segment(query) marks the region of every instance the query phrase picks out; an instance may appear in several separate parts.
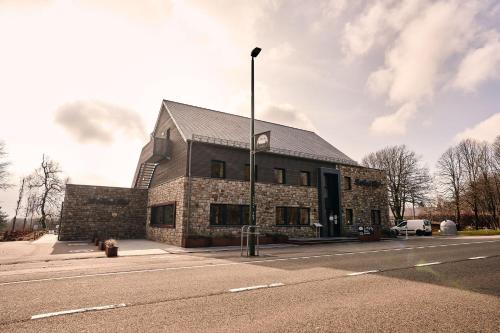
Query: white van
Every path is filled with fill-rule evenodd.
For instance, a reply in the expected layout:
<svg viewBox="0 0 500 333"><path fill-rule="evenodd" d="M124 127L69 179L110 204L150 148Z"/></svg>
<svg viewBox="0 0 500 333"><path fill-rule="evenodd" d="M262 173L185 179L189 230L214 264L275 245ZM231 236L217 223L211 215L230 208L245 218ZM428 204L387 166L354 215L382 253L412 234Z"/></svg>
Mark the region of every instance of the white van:
<svg viewBox="0 0 500 333"><path fill-rule="evenodd" d="M427 220L421 219L414 220L405 220L398 224L398 225L391 228L391 231L397 235L405 235L407 231L409 234L414 234L418 236L424 235L428 236L432 235L431 221Z"/></svg>

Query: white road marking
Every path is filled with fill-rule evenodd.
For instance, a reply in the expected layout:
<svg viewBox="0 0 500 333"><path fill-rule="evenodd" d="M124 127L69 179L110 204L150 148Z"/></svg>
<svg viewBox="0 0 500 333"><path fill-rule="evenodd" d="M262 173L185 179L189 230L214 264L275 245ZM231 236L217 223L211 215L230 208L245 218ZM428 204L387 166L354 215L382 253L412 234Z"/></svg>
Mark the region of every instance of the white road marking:
<svg viewBox="0 0 500 333"><path fill-rule="evenodd" d="M70 314L87 312L92 311L98 311L111 309L124 307L128 306L124 303L120 303L122 304L116 304L100 306L84 308L68 310L56 312L38 314L31 317L31 320L41 319L51 317L65 315Z"/></svg>
<svg viewBox="0 0 500 333"><path fill-rule="evenodd" d="M95 277L115 275L119 275L149 272L172 271L176 270L193 269L212 267L220 267L238 265L244 265L258 263L262 263L295 260L301 260L313 258L320 258L336 256L351 255L357 254L360 252L348 252L344 253L328 254L313 256L307 256L287 258L280 258L256 260L251 261L211 264L188 266L172 267L168 267L151 269L147 269L124 271L100 273L78 275L57 277L15 281L7 282L0 282L0 286L29 283L53 281L91 277ZM478 244L500 242L500 240L489 240L491 241L486 241L466 243L458 243L448 244L448 246L454 245L473 244ZM398 251L402 250L402 248L396 248L394 249L388 249L380 250L381 252ZM424 246L416 248L426 248Z"/></svg>
<svg viewBox="0 0 500 333"><path fill-rule="evenodd" d="M349 276L355 276L367 274L379 272L379 270L368 270L370 271L357 272L346 274Z"/></svg>
<svg viewBox="0 0 500 333"><path fill-rule="evenodd" d="M229 292L235 293L240 292L253 290L267 288L271 288L275 287L284 286L284 284L282 283L270 283L272 284L263 285L259 285L246 287L230 289Z"/></svg>
<svg viewBox="0 0 500 333"><path fill-rule="evenodd" d="M413 266L415 267L419 267L428 266L441 264L443 262L429 262L431 263L427 263L417 264Z"/></svg>
<svg viewBox="0 0 500 333"><path fill-rule="evenodd" d="M476 256L478 257L473 257L467 258L470 260L484 259L488 257L486 256Z"/></svg>

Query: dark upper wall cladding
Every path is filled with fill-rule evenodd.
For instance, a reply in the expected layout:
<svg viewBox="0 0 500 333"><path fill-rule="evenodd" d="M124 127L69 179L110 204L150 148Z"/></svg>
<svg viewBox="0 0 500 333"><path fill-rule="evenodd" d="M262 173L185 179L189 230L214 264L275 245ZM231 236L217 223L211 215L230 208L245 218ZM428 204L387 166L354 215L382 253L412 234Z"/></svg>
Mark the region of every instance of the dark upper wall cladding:
<svg viewBox="0 0 500 333"><path fill-rule="evenodd" d="M231 148L209 144L194 142L192 148L191 172L193 177L211 177L211 160L225 161L226 179L237 180L245 180L245 164L249 164L249 151L244 149ZM286 169L286 184L295 185L299 185L299 176L301 171L306 171L310 173L311 186L316 186L317 182L317 173L319 167L325 167L334 168L335 164L329 162L310 160L269 153L256 153L257 177L257 181L264 183L274 183L274 168Z"/></svg>

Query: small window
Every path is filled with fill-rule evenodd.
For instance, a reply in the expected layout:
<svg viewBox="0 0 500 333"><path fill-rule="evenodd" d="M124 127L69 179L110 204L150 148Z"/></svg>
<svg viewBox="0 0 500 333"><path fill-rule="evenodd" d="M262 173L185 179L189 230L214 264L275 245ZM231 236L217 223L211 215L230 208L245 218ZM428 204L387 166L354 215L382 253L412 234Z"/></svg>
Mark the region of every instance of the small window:
<svg viewBox="0 0 500 333"><path fill-rule="evenodd" d="M170 128L168 128L166 132L166 139L169 140L170 138Z"/></svg>
<svg viewBox="0 0 500 333"><path fill-rule="evenodd" d="M351 177L349 177L345 176L344 179L344 190L352 190L352 186Z"/></svg>
<svg viewBox="0 0 500 333"><path fill-rule="evenodd" d="M310 173L306 171L301 171L299 177L299 185L304 186L310 186Z"/></svg>
<svg viewBox="0 0 500 333"><path fill-rule="evenodd" d="M211 163L211 177L214 178L225 178L225 162L223 161L212 160Z"/></svg>
<svg viewBox="0 0 500 333"><path fill-rule="evenodd" d="M247 205L216 204L210 204L210 224L214 226L224 226L241 225L248 224L249 216L249 206Z"/></svg>
<svg viewBox="0 0 500 333"><path fill-rule="evenodd" d="M245 164L244 173L244 180L246 181L250 181L250 166L249 164ZM259 166L255 165L255 181L257 181L258 177L258 167Z"/></svg>
<svg viewBox="0 0 500 333"><path fill-rule="evenodd" d="M274 171L274 175L275 183L281 184L285 184L286 182L286 178L285 169L275 168Z"/></svg>
<svg viewBox="0 0 500 333"><path fill-rule="evenodd" d="M346 224L348 225L352 225L353 223L353 209L346 209L346 215L345 220L346 218Z"/></svg>
<svg viewBox="0 0 500 333"><path fill-rule="evenodd" d="M381 217L380 210L372 210L371 213L371 219L372 225L380 225L381 223Z"/></svg>
<svg viewBox="0 0 500 333"><path fill-rule="evenodd" d="M276 225L289 226L301 226L310 224L310 208L304 207L276 207Z"/></svg>
<svg viewBox="0 0 500 333"><path fill-rule="evenodd" d="M154 226L166 226L175 227L175 203L166 205L151 207L151 217L150 224Z"/></svg>

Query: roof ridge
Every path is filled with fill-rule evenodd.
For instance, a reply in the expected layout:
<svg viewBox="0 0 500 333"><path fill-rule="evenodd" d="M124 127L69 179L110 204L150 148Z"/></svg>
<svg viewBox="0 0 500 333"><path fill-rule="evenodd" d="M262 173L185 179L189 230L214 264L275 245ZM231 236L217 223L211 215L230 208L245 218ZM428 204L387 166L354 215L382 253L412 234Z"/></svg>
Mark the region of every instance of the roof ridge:
<svg viewBox="0 0 500 333"><path fill-rule="evenodd" d="M242 118L251 120L250 119L250 117L242 116L243 115L234 114L217 110L207 108L191 104L184 103L170 100L163 99L164 102L170 102L184 105L197 108L228 115ZM254 119L257 121L261 122L275 125L294 129L307 132L313 133L319 136L317 133L311 130L308 130L292 126L280 124L278 123L267 121L259 119Z"/></svg>

